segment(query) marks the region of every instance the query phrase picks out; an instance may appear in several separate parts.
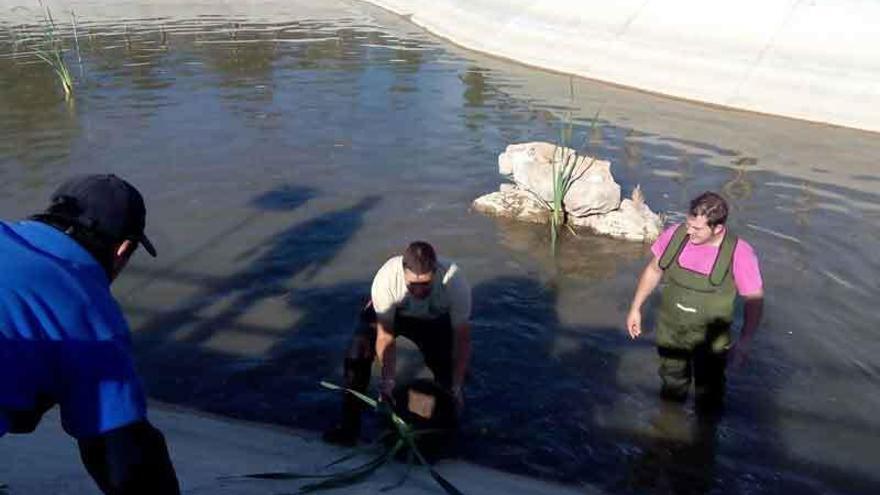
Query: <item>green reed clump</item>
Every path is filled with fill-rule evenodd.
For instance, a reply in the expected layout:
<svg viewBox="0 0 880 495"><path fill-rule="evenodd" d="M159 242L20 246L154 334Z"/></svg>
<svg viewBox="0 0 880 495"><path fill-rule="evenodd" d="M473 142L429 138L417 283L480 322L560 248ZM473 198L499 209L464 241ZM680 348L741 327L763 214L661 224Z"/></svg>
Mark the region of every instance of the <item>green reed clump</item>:
<svg viewBox="0 0 880 495"><path fill-rule="evenodd" d="M543 205L550 210L550 223L551 249L555 255L559 230L562 226L566 226L574 233L567 221L565 206L565 198L573 183L585 175L595 162L595 158L587 156L586 151L589 145L589 137L596 127L599 111L591 119L589 131L585 135L584 141L580 148L575 148L573 143L574 127L571 110L561 119L559 135L555 144L551 160L552 168L552 202L542 201ZM572 105L574 100L573 80L570 80L570 90Z"/></svg>
<svg viewBox="0 0 880 495"><path fill-rule="evenodd" d="M586 152L590 143L590 137L596 128L601 108L591 120L589 129L580 148L574 148L573 138L574 134L574 125L570 109L561 120L559 135L555 143L551 160L552 172L552 201L547 201L538 195L533 193L540 203L550 211L550 217L551 252L555 255L560 227L566 226L575 236L576 234L568 223L565 208L565 198L574 182L583 177L595 162L595 158L588 156ZM570 95L572 106L574 105L574 96L573 79L570 79Z"/></svg>
<svg viewBox="0 0 880 495"><path fill-rule="evenodd" d="M64 51L62 43L60 39L57 35L57 27L49 7L44 5L40 2L40 6L44 8L43 27L44 40L41 46L36 49L36 56L52 68L62 86L66 101L72 98L74 89L73 78L67 64L64 59Z"/></svg>
<svg viewBox="0 0 880 495"><path fill-rule="evenodd" d="M343 487L352 485L366 478L378 469L394 459L400 453L405 453L407 457L407 468L403 476L396 483L379 489L384 492L400 487L404 484L416 462L427 469L432 478L437 482L447 495L464 495L457 488L439 474L427 461L418 448L416 442L421 435L437 433L437 430L427 431L416 431L410 425L391 410L387 403L380 402L356 391L323 381L321 385L328 389L351 394L389 421L393 429L365 448L359 449L326 465L325 469L335 466L364 454L373 454L369 461L347 470L326 474L306 474L290 472L271 472L250 474L236 477L243 478L274 480L313 479L319 480L299 488L299 493L309 493Z"/></svg>

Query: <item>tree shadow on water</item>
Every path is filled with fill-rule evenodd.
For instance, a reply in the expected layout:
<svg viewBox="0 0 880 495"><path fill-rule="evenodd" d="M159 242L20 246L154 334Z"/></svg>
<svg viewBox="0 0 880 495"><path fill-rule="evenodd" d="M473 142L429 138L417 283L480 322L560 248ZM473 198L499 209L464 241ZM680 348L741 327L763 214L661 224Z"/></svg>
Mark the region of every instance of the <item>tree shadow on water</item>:
<svg viewBox="0 0 880 495"><path fill-rule="evenodd" d="M179 256L171 263L162 268L148 271L145 282L136 285L127 291L126 297L143 291L155 282L170 279L191 279L180 270L204 254L208 250L223 242L233 238L238 233L257 222L269 212L291 212L302 206L315 197L316 193L310 188L287 184L261 194L253 199L250 204L259 209L232 225L213 235L198 242L196 246ZM210 277L206 276L189 281L204 285L211 283ZM146 272L140 267L129 267L125 272Z"/></svg>
<svg viewBox="0 0 880 495"><path fill-rule="evenodd" d="M255 413L258 409L273 410L272 396L256 396L262 387L252 387L254 381L240 382L232 379L241 372L259 366L282 349L290 348L299 337L296 329L273 327L274 319L262 305L277 304L285 308L289 294L296 291L294 279L308 279L320 268L331 262L363 224L363 216L378 203L379 197L369 196L348 207L322 214L304 222L294 224L249 249L240 259L247 260L247 266L231 275L192 281L198 284L199 290L172 308L150 315L134 334L136 353L151 395L163 401L188 405L230 415L262 420L270 419ZM256 197L253 204L264 209L287 210L302 205L301 199L280 189ZM227 352L207 343L218 338L228 340L224 347L242 347L247 352ZM163 275L172 280L178 275L173 271ZM261 343L253 349L246 350L255 343Z"/></svg>

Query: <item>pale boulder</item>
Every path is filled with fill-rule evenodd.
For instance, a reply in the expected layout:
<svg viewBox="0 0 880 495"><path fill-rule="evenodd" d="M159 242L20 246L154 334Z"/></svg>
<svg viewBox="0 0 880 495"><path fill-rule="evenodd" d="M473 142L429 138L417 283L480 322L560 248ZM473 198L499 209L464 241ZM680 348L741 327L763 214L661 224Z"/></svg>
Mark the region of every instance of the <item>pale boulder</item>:
<svg viewBox="0 0 880 495"><path fill-rule="evenodd" d="M549 223L549 210L535 199L533 195L510 184L503 184L499 191L484 195L476 199L473 203L474 210L490 215L511 218L516 220L534 223Z"/></svg>
<svg viewBox="0 0 880 495"><path fill-rule="evenodd" d="M661 217L652 211L644 202L639 187L634 190L632 199L624 199L621 203L620 208L612 212L581 217L567 216L568 223L577 228L586 228L598 234L619 239L642 242L651 242L659 236L663 221ZM510 184L503 184L500 190L477 198L473 203L473 208L481 213L533 223L549 224L549 210L530 193Z"/></svg>
<svg viewBox="0 0 880 495"><path fill-rule="evenodd" d="M527 143L509 145L499 157L499 173L510 177L521 189L529 191L548 203L553 201L553 162L561 163L563 156L571 156L572 150L568 148L561 148L547 142L531 142ZM611 212L619 208L621 197L621 191L610 172L610 162L582 156L577 160L573 174L576 179L572 184L564 199L565 209L569 215L578 217Z"/></svg>
<svg viewBox="0 0 880 495"><path fill-rule="evenodd" d="M588 228L598 233L621 239L636 241L652 241L659 236L663 221L660 216L650 210L641 197L640 189L636 188L633 194L633 199L623 199L619 209L606 214L583 217L569 217L569 223L575 226Z"/></svg>
<svg viewBox="0 0 880 495"><path fill-rule="evenodd" d="M575 180L564 203L567 223L572 226L587 228L599 234L626 240L648 242L658 238L663 219L648 207L638 186L634 189L631 199L620 200L620 187L611 175L609 162L583 158L576 165ZM549 205L552 201L552 159L555 153L557 160L562 155L561 151L551 143L534 142L509 146L499 157L498 165L500 173L513 180L514 184L502 184L499 190L476 199L473 203L473 209L483 213L533 223L550 223Z"/></svg>

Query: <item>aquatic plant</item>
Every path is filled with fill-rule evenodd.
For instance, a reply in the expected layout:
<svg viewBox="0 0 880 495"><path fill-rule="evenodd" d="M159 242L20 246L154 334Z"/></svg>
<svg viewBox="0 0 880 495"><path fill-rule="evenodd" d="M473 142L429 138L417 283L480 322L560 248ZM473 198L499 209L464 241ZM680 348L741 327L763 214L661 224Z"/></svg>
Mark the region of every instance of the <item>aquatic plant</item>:
<svg viewBox="0 0 880 495"><path fill-rule="evenodd" d="M75 12L72 10L70 11L72 25L76 52L78 63L80 70L80 77L84 77L84 71L83 64L79 42L78 37L78 33L76 17Z"/></svg>
<svg viewBox="0 0 880 495"><path fill-rule="evenodd" d="M582 177L592 166L595 162L595 158L587 156L586 152L590 143L590 138L595 130L600 110L591 118L590 127L579 150L573 147L574 124L570 109L561 120L560 125L559 137L555 143L551 159L552 169L552 202L540 201L550 212L550 222L551 250L555 255L559 230L564 225L575 235L574 231L567 222L564 200L574 182ZM574 98L573 79L570 79L570 96L573 106Z"/></svg>
<svg viewBox="0 0 880 495"><path fill-rule="evenodd" d="M63 88L66 100L69 100L73 95L73 79L68 66L64 59L64 50L61 42L56 34L57 28L54 19L48 6L44 6L41 1L40 4L44 9L43 27L44 37L43 46L37 48L35 55L52 68Z"/></svg>
<svg viewBox="0 0 880 495"><path fill-rule="evenodd" d="M393 428L367 447L359 449L326 465L325 469L341 464L364 454L374 454L369 461L344 471L326 474L305 474L290 472L271 472L250 474L236 477L243 478L274 480L311 479L321 480L299 487L299 493L308 493L348 486L364 479L402 453L407 456L407 468L402 477L396 483L379 489L385 492L402 486L408 478L412 468L416 462L427 469L432 478L439 484L448 495L464 495L457 488L439 474L427 461L417 447L417 439L422 435L438 433L436 429L416 431L404 420L390 409L387 403L378 401L356 391L323 381L320 384L327 389L349 393L360 400L385 419Z"/></svg>

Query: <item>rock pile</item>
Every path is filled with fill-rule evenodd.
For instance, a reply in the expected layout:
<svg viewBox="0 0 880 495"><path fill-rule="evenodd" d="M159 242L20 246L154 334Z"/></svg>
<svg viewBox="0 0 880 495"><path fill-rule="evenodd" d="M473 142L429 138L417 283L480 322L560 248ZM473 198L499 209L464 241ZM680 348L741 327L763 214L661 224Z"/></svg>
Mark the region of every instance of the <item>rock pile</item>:
<svg viewBox="0 0 880 495"><path fill-rule="evenodd" d="M597 233L617 238L636 241L651 241L659 235L662 224L662 219L648 208L638 187L634 190L630 199L621 199L621 187L615 182L610 170L610 162L581 156L575 165L573 175L575 179L563 201L569 225L585 227ZM500 185L499 190L476 199L473 203L474 209L483 213L536 223L549 223L550 212L547 205L553 202L553 163L571 151L544 141L510 145L499 157L499 172L513 182Z"/></svg>

